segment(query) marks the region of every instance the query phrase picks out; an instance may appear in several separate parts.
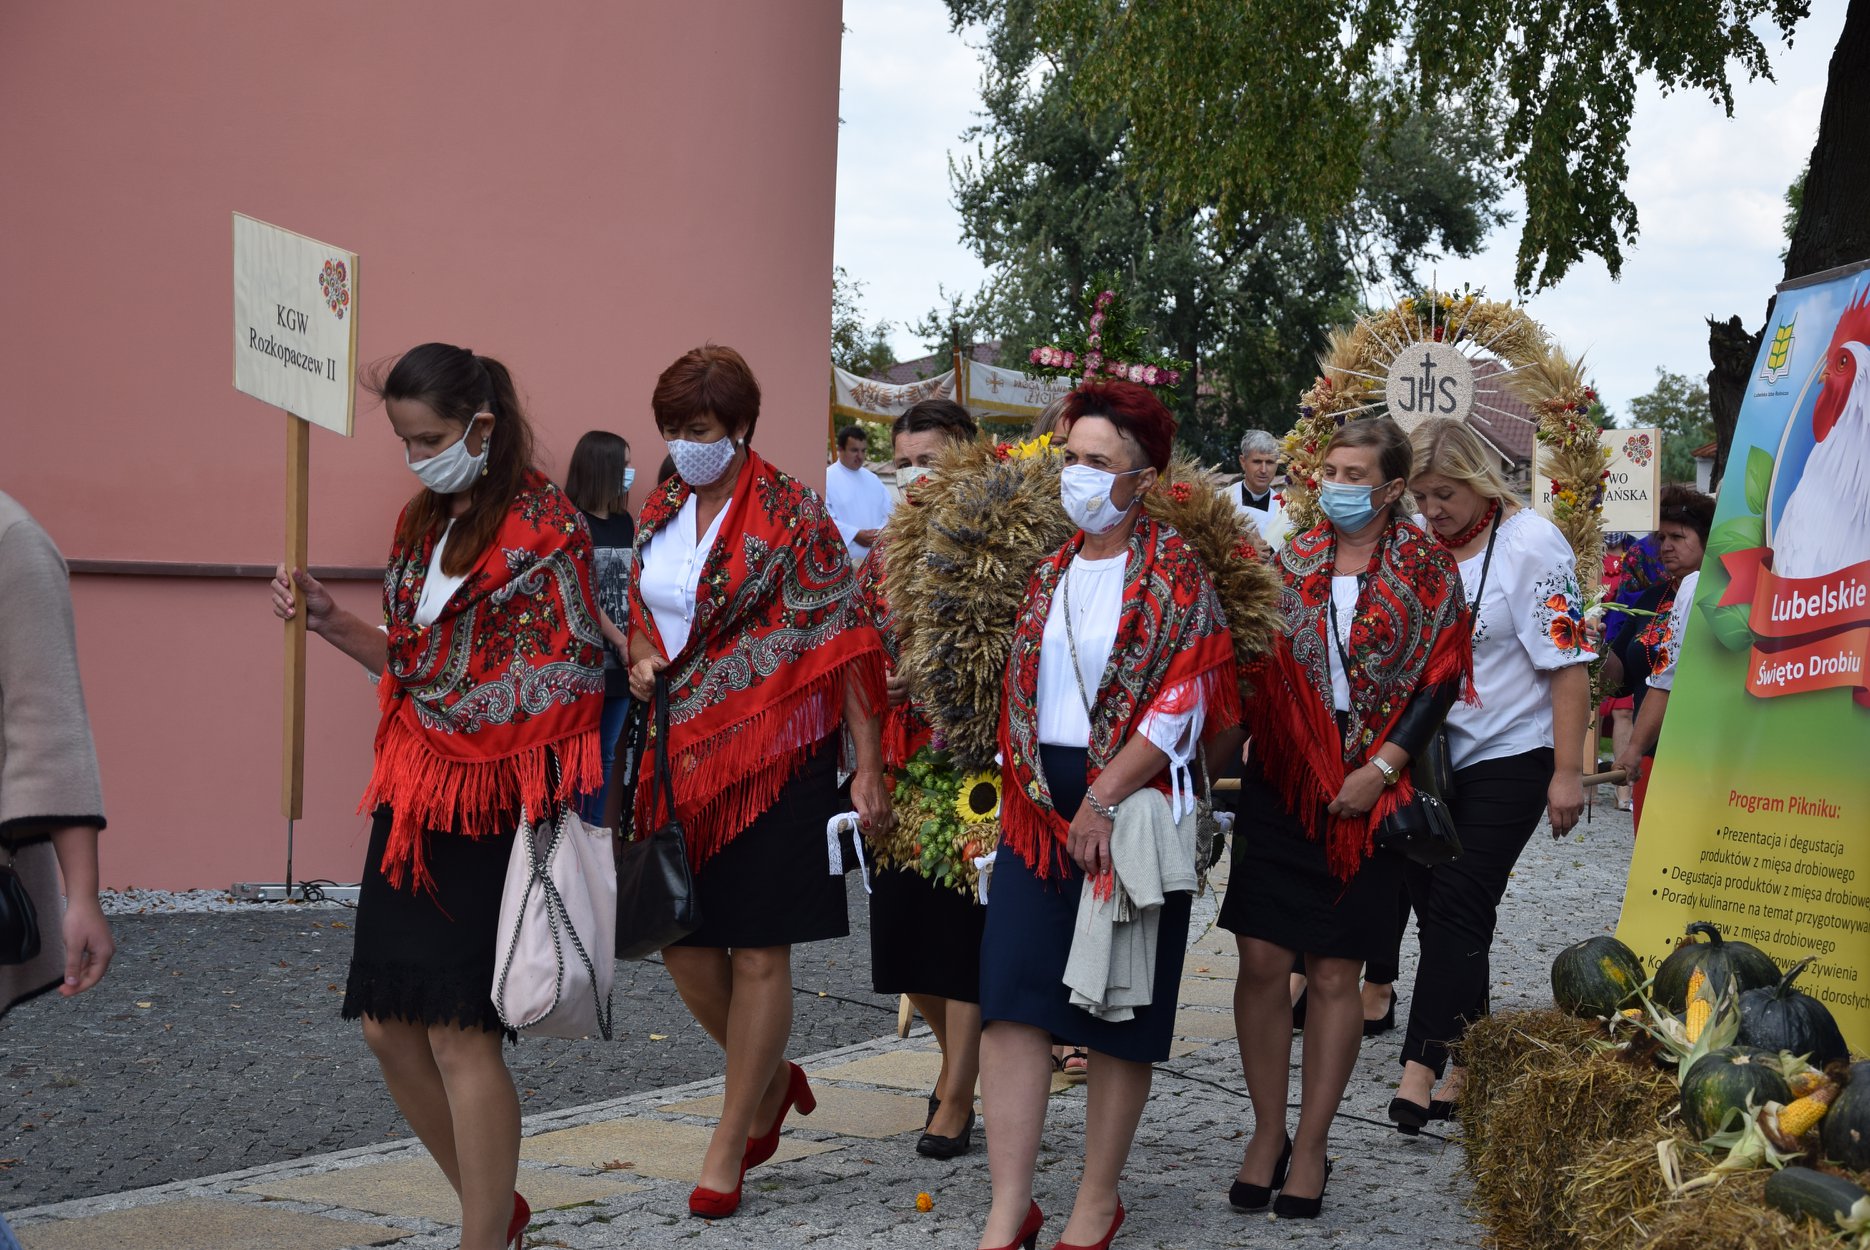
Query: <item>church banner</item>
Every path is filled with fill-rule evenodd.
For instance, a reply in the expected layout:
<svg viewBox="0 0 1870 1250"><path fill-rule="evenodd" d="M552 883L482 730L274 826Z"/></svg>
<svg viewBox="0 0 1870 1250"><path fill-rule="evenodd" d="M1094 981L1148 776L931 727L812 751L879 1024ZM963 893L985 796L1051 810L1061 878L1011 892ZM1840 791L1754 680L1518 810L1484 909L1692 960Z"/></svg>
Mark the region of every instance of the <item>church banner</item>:
<svg viewBox="0 0 1870 1250"><path fill-rule="evenodd" d="M906 384L897 385L865 378L832 365L834 396L832 408L836 416L878 422L891 422L916 403L929 399L954 399L954 374L952 370L930 378Z"/></svg>
<svg viewBox="0 0 1870 1250"><path fill-rule="evenodd" d="M1070 392L1077 383L1073 378L1035 377L1016 370L967 361L964 405L979 419L995 424L1029 424L1038 418L1046 407L1054 400Z"/></svg>
<svg viewBox="0 0 1870 1250"><path fill-rule="evenodd" d="M1870 688L1866 682L1866 652L1870 652L1870 261L1781 286L1739 416L1637 840L1618 933L1651 967L1669 952L1689 921L1704 920L1767 951L1783 966L1815 956L1799 986L1831 1007L1855 1052L1870 1050L1870 768Z"/></svg>

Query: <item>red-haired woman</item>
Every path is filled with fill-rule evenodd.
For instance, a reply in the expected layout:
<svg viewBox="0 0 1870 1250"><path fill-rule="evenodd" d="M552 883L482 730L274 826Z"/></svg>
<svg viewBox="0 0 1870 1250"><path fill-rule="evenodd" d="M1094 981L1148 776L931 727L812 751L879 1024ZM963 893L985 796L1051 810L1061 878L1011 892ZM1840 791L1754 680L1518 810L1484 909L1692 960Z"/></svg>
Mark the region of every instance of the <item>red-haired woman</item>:
<svg viewBox="0 0 1870 1250"><path fill-rule="evenodd" d="M603 642L590 584L591 541L574 505L535 467L533 433L503 364L452 345L430 342L404 353L376 388L422 490L403 509L386 573L383 629L344 610L304 571L280 569L272 587L275 614L287 619L304 608L308 627L378 676L382 712L366 805L376 812L360 896L343 1016L359 1019L394 1099L462 1201L462 1250L518 1245L530 1212L514 1190L520 1135L519 1102L501 1051L502 1025L491 999L501 898L519 813L549 813L599 788Z"/></svg>
<svg viewBox="0 0 1870 1250"><path fill-rule="evenodd" d="M1328 1175L1327 1136L1365 1035L1358 981L1368 958L1393 946L1403 858L1373 845L1377 824L1414 795L1407 766L1432 738L1472 675L1468 614L1455 560L1404 516L1412 459L1408 437L1388 417L1353 421L1334 434L1324 457L1320 504L1327 520L1292 538L1274 557L1283 579L1284 637L1252 678L1256 697L1247 709L1251 744L1235 841L1235 865L1219 924L1236 934L1241 956L1234 1011L1255 1128L1228 1200L1239 1212L1263 1209L1280 1189L1274 1213L1290 1219L1318 1216ZM1302 954L1307 977L1301 1112L1295 1137L1285 1130L1292 1022L1288 982L1295 954Z"/></svg>
<svg viewBox="0 0 1870 1250"><path fill-rule="evenodd" d="M982 1247L1032 1246L1044 1218L1033 1196L1033 1177L1050 1085L1052 1039L1068 1039L1090 1051L1084 1170L1061 1246L1107 1246L1125 1217L1117 1188L1151 1085L1154 1064L1169 1056L1195 873L1192 841L1175 854L1193 819L1189 766L1204 743L1215 758L1238 746L1239 699L1231 639L1210 577L1181 535L1144 512L1141 499L1168 467L1175 422L1159 399L1139 384L1112 382L1084 385L1069 397L1060 420L1065 439L1061 500L1079 532L1035 569L1015 626L1000 733L1004 772L1001 843L990 888L981 964L982 1073L993 1200ZM1088 877L1093 901L1125 888L1134 852L1128 831L1140 826L1158 831L1163 864L1150 990L1137 1005L1117 1009L1066 983Z"/></svg>
<svg viewBox="0 0 1870 1250"><path fill-rule="evenodd" d="M696 878L703 927L663 952L665 964L694 1017L726 1051L724 1107L689 1205L693 1214L719 1219L738 1210L745 1170L772 1157L788 1110L816 1106L804 1072L785 1058L792 1017L791 946L848 934L844 878L828 872L826 825L839 809L837 770L840 729L848 725L857 751L851 798L865 827L880 827L890 813L882 778L879 715L885 701L882 642L847 611L854 580L845 547L819 496L773 466L750 447L759 414L760 389L745 360L731 348L710 345L689 351L661 374L652 398L653 413L678 471L642 507L630 597L631 690L638 700L654 698L658 673L667 681L673 790ZM637 829L657 828L655 751L644 750L647 774L638 781Z"/></svg>

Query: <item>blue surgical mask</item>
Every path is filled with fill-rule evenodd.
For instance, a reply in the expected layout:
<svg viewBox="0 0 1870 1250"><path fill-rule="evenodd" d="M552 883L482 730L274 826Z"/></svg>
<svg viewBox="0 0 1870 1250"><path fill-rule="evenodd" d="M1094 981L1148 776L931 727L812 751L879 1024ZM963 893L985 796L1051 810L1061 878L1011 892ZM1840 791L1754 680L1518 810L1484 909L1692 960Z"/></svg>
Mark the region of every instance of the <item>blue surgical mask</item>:
<svg viewBox="0 0 1870 1250"><path fill-rule="evenodd" d="M1340 531L1355 532L1367 526L1377 515L1379 510L1371 501L1374 490L1381 484L1356 484L1326 480L1320 485L1319 502L1321 509Z"/></svg>
<svg viewBox="0 0 1870 1250"><path fill-rule="evenodd" d="M623 472L622 483L623 492L626 494L632 489L636 475L634 467L626 467Z"/></svg>

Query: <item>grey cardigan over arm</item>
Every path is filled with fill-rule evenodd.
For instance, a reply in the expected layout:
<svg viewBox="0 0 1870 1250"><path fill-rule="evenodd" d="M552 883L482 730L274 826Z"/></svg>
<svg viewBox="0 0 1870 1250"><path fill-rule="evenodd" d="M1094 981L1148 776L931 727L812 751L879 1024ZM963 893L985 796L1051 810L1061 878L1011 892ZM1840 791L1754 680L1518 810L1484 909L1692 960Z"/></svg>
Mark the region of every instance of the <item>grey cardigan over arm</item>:
<svg viewBox="0 0 1870 1250"><path fill-rule="evenodd" d="M105 827L101 783L79 675L67 565L47 534L14 499L0 492L0 864L10 857L36 907L43 949L26 965L0 967L0 1016L17 1003L56 987L63 978L65 956L61 934L62 903L51 833L71 826Z"/></svg>

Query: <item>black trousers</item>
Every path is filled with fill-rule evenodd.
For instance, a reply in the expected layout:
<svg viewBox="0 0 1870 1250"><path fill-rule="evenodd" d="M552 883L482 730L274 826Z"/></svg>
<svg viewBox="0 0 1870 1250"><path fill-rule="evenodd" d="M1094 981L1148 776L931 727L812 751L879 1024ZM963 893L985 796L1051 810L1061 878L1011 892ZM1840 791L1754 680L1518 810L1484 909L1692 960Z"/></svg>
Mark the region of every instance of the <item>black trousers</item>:
<svg viewBox="0 0 1870 1250"><path fill-rule="evenodd" d="M1489 1011L1490 955L1499 905L1514 866L1543 814L1554 765L1554 750L1542 748L1518 755L1484 761L1456 771L1451 804L1463 849L1457 860L1429 869L1411 863L1405 872L1419 927L1420 955L1401 1060L1423 1063L1439 1076L1445 1071L1449 1046L1463 1037L1467 1025Z"/></svg>

